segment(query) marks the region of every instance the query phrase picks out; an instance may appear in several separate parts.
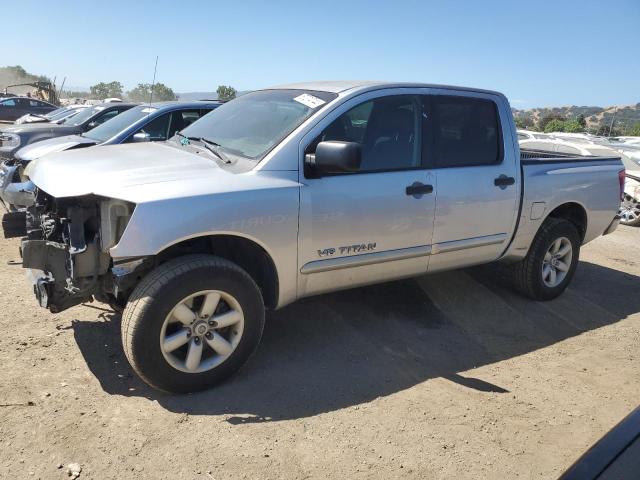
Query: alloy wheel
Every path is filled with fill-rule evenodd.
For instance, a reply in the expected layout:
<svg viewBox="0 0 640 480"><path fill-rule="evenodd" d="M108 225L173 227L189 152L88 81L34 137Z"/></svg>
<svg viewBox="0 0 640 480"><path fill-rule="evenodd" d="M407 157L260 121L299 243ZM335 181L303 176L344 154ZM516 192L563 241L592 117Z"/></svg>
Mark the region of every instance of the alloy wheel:
<svg viewBox="0 0 640 480"><path fill-rule="evenodd" d="M229 293L217 290L208 290L195 293L181 300L168 314L161 329L160 345L163 356L172 367L187 373L202 373L217 367L231 355L241 340L244 327L244 314L238 301Z"/></svg>

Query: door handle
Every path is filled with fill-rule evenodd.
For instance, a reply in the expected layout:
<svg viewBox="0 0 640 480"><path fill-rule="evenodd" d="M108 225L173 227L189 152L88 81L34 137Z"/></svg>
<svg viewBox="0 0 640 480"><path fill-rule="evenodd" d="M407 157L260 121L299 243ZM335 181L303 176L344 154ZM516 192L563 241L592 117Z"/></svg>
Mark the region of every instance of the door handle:
<svg viewBox="0 0 640 480"><path fill-rule="evenodd" d="M498 177L494 179L494 185L502 188L506 188L506 187L514 184L515 182L515 178L513 177L509 177L503 174Z"/></svg>
<svg viewBox="0 0 640 480"><path fill-rule="evenodd" d="M411 185L407 186L405 191L406 195L410 196L414 196L416 198L420 198L424 194L429 194L433 192L433 185L424 184L420 182L415 182Z"/></svg>

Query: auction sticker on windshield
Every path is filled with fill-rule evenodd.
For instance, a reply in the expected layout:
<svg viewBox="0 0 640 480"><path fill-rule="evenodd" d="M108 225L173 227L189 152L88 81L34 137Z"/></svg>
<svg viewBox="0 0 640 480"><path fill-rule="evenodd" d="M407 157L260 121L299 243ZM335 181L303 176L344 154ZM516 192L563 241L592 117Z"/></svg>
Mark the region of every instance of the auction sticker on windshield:
<svg viewBox="0 0 640 480"><path fill-rule="evenodd" d="M327 102L319 98L309 94L304 93L292 99L312 109L317 108Z"/></svg>

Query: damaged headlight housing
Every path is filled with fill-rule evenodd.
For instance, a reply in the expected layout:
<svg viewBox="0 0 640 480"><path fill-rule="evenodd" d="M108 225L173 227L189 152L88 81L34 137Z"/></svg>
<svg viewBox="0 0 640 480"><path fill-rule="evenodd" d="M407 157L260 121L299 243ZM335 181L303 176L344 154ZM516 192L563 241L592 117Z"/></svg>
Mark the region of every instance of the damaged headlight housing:
<svg viewBox="0 0 640 480"><path fill-rule="evenodd" d="M0 133L0 150L5 152L10 151L20 146L21 142L21 138L19 135L11 133Z"/></svg>
<svg viewBox="0 0 640 480"><path fill-rule="evenodd" d="M100 202L100 228L101 248L105 252L117 244L124 232L134 210L135 204L121 200L115 199L108 199Z"/></svg>

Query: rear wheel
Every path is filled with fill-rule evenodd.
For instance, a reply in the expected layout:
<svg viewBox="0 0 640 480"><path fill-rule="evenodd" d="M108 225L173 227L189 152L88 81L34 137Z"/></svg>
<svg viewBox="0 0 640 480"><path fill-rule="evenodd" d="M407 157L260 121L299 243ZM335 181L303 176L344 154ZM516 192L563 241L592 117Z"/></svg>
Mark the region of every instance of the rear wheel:
<svg viewBox="0 0 640 480"><path fill-rule="evenodd" d="M574 274L578 263L580 246L580 236L575 225L565 219L553 218L548 218L543 224L534 239L527 256L521 261L511 267L515 285L518 290L529 297L536 300L550 300L557 297L566 289Z"/></svg>
<svg viewBox="0 0 640 480"><path fill-rule="evenodd" d="M209 388L231 375L243 365L256 349L261 337L264 324L264 306L260 291L250 276L238 266L224 259L207 255L194 255L174 259L162 265L145 277L133 292L123 314L122 337L125 353L134 370L152 387L171 392L190 392Z"/></svg>
<svg viewBox="0 0 640 480"><path fill-rule="evenodd" d="M620 219L620 223L624 225L638 227L640 226L640 200L629 195L625 193L619 211Z"/></svg>

